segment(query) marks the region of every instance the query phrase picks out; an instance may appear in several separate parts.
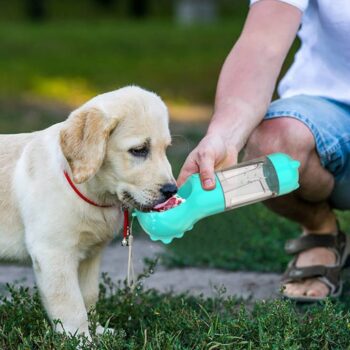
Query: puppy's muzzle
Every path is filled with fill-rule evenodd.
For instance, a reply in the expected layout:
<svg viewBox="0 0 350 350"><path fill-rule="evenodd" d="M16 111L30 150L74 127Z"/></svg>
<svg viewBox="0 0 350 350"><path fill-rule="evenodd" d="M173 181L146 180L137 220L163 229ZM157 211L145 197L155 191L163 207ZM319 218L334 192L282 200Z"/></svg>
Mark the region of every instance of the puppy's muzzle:
<svg viewBox="0 0 350 350"><path fill-rule="evenodd" d="M176 185L177 184L171 183L165 183L160 189L161 194L163 195L165 200L169 199L171 197L177 193L178 189Z"/></svg>

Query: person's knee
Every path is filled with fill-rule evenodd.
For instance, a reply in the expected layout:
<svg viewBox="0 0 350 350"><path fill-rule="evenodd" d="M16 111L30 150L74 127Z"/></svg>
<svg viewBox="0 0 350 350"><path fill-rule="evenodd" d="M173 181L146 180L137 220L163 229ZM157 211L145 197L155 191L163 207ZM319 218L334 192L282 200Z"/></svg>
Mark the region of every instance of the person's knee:
<svg viewBox="0 0 350 350"><path fill-rule="evenodd" d="M286 118L279 118L263 121L252 133L249 138L244 151L244 159L249 160L273 153L280 152L288 154L295 159L299 160L303 165L305 163L315 148L315 143L313 135L307 126L300 121L290 118L284 117Z"/></svg>

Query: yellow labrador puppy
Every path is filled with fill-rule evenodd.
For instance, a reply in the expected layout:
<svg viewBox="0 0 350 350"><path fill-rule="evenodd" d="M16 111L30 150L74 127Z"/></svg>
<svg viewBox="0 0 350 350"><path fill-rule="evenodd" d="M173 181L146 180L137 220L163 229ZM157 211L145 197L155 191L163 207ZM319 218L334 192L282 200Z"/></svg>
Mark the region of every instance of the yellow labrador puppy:
<svg viewBox="0 0 350 350"><path fill-rule="evenodd" d="M134 86L130 86L95 97L70 114L67 120L42 131L26 134L0 135L0 258L20 259L31 258L43 303L51 320L60 319L63 326L59 331L83 333L89 337L87 311L97 301L99 267L102 250L111 239L116 228L122 226L121 206L135 207L141 210L147 210L164 201L176 192L175 181L165 152L171 141L168 125L168 114L166 106L157 95ZM103 208L94 206L84 201L76 194L64 175L64 170L82 194L99 205L114 206Z"/></svg>

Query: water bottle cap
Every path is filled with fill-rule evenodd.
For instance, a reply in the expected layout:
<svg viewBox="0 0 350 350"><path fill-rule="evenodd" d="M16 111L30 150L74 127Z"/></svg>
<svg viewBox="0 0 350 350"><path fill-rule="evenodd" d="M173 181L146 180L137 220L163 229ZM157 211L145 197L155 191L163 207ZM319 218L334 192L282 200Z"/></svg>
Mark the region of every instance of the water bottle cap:
<svg viewBox="0 0 350 350"><path fill-rule="evenodd" d="M283 153L275 153L267 156L272 163L275 169L279 183L279 190L278 195L286 194L291 192L299 187L299 173L298 169L300 165L300 162L293 159L288 155Z"/></svg>

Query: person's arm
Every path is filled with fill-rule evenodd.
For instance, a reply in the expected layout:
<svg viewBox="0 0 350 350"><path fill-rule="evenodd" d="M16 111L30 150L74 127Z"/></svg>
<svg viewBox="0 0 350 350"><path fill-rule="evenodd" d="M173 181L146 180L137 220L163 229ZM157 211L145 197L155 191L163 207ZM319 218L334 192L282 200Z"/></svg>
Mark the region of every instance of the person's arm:
<svg viewBox="0 0 350 350"><path fill-rule="evenodd" d="M281 67L295 37L301 21L302 12L297 8L277 0L262 0L251 6L250 10L240 37L229 54L221 70L216 93L214 113L206 135L195 149L191 152L183 166L178 179L179 187L191 173L199 172L204 189L211 189L215 187L214 171L234 164L237 160L238 153L243 147L254 128L261 122L270 102Z"/></svg>

